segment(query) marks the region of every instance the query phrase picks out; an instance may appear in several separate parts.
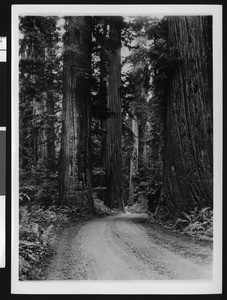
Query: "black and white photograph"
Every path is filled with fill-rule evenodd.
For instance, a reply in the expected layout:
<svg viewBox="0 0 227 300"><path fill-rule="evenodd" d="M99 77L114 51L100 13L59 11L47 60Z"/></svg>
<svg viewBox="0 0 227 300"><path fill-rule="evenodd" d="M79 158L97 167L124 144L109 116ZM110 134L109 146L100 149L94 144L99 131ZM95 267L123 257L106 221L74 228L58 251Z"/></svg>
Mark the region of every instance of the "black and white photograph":
<svg viewBox="0 0 227 300"><path fill-rule="evenodd" d="M220 68L221 32L217 33L221 11L220 6L201 6L193 10L193 5L181 9L177 6L120 6L60 6L56 5L38 6L13 6L12 29L12 78L13 82L12 101L12 137L13 143L12 162L13 216L12 279L14 290L26 292L27 287L31 286L30 293L42 293L39 287L45 285L45 293L59 293L60 285L69 284L66 293L102 293L101 283L105 291L112 290L116 284L125 286L124 292L157 293L156 285L161 293L198 292L219 289L221 284L221 196L220 151L221 141L214 128L220 128L221 84ZM32 288L36 282L37 292Z"/></svg>

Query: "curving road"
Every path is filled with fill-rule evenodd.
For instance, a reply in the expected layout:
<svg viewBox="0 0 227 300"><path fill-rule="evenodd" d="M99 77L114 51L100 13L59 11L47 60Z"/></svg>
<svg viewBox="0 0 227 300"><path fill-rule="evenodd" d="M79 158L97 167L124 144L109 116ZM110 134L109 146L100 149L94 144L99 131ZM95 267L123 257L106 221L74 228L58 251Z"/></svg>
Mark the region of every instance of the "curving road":
<svg viewBox="0 0 227 300"><path fill-rule="evenodd" d="M63 231L56 249L57 253L50 265L46 279L49 280L59 279L115 280L127 280L134 279L146 280L187 279L207 279L212 278L212 266L211 261L212 251L211 247L198 244L188 239L164 230L158 227L146 226L146 215L142 215L126 213L93 220L79 227L73 226Z"/></svg>

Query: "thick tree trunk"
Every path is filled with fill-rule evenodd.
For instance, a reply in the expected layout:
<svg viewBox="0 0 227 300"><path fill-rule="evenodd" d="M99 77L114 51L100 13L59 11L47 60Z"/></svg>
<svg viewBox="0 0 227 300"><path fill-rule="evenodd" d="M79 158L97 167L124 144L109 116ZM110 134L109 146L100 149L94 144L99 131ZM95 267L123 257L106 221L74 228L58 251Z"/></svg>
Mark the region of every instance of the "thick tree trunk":
<svg viewBox="0 0 227 300"><path fill-rule="evenodd" d="M107 38L107 20L105 17L103 20L102 42L101 46L100 59L100 78L99 95L102 108L106 108L107 106L107 67L108 55L106 47L105 42ZM104 172L105 168L106 146L106 116L102 116L100 120L101 128L102 132L101 147L100 156L101 166ZM102 201L105 202L106 196L106 178L105 174L101 174L99 178L99 185L103 189L99 192L99 196Z"/></svg>
<svg viewBox="0 0 227 300"><path fill-rule="evenodd" d="M134 197L135 181L135 177L138 171L138 164L139 146L139 126L137 117L136 114L132 120L132 130L134 137L134 139L132 153L130 164L129 186L129 202L128 200L129 205L133 205L134 203Z"/></svg>
<svg viewBox="0 0 227 300"><path fill-rule="evenodd" d="M90 87L91 65L91 17L70 17L68 21L68 29L65 35L64 66L64 82L62 135L61 158L61 176L60 199L61 203L69 205L90 204L93 208L92 185L91 176L90 145Z"/></svg>
<svg viewBox="0 0 227 300"><path fill-rule="evenodd" d="M163 188L157 212L162 217L175 219L183 212L188 212L196 207L200 209L207 206L212 207L213 203L212 164L213 159L212 146L212 21L210 17L191 16L193 17L168 17L168 40L170 47L170 51L175 63L167 94L167 116L165 144L164 173L164 177Z"/></svg>
<svg viewBox="0 0 227 300"><path fill-rule="evenodd" d="M107 108L109 108L111 115L107 120L106 125L106 152L105 161L106 183L107 190L105 202L106 205L112 208L119 208L124 211L124 206L122 198L122 152L121 147L122 129L121 106L120 90L121 78L121 29L122 17L109 17L110 33L109 65L108 83Z"/></svg>

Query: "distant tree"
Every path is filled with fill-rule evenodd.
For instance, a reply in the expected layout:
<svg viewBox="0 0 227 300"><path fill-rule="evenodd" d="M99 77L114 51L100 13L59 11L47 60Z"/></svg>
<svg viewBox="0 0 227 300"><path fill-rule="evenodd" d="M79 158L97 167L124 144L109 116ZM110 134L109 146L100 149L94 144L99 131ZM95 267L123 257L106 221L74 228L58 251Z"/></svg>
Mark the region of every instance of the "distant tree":
<svg viewBox="0 0 227 300"><path fill-rule="evenodd" d="M159 32L160 21L155 18L137 17L131 19L127 30L130 37L133 36L133 47L128 46L131 50L130 55L124 60L130 66L127 77L127 86L122 90L126 91L126 103L129 103L129 115L132 119L133 124L135 114L138 124L138 159L134 160L133 149L131 152L131 170L129 178L130 191L129 192L129 203L134 204L142 194L147 197L149 193L153 192L152 186L156 183L161 184L162 160L161 162L162 141L162 118L158 112L161 105L160 97L158 97L155 82L157 71L157 62L164 51L163 47L158 47L162 36ZM132 168L132 163L137 165ZM136 170L136 175L131 173ZM153 57L154 52L157 55ZM130 41L130 38L125 39ZM134 135L134 142L136 141Z"/></svg>
<svg viewBox="0 0 227 300"><path fill-rule="evenodd" d="M151 28L157 27L158 21L155 19L137 17L139 18L131 18L131 21L126 28L126 41L130 41L132 35L134 38L132 47L129 43L130 55L126 58L124 63L129 65L128 71L125 76L122 89L123 93L123 117L127 119L131 118L131 126L129 126L132 131L133 137L131 144L131 149L127 149L130 156L129 181L129 198L127 202L132 206L142 195L146 196L149 191L149 184L158 179L156 175L159 163L159 148L156 147L157 141L154 136L159 136L160 132L159 127L153 128L159 120L155 112L157 110L154 104L155 100L153 82L155 68L150 57L150 53L155 46L153 41L154 39L154 34L150 34ZM124 172L127 171L124 166Z"/></svg>
<svg viewBox="0 0 227 300"><path fill-rule="evenodd" d="M131 154L130 165L129 184L129 197L128 201L129 205L133 205L134 204L134 200L135 180L136 175L137 176L138 171L138 167L139 147L139 127L138 118L136 114L135 114L132 119L132 125L133 141L132 156Z"/></svg>
<svg viewBox="0 0 227 300"><path fill-rule="evenodd" d="M31 165L36 165L39 161L43 161L48 167L52 168L56 163L56 146L55 146L58 121L56 113L61 99L61 57L59 53L59 48L58 43L60 39L57 29L57 17L51 17L27 16L20 18L20 30L22 34L20 41L20 66L19 64L20 75L20 161L22 168Z"/></svg>
<svg viewBox="0 0 227 300"><path fill-rule="evenodd" d="M148 164L149 158L148 160L149 155L147 149L146 138L147 140L147 132L146 123L148 119L150 111L150 104L148 100L148 87L146 81L147 74L146 65L140 62L133 62L132 58L131 63L133 66L130 72L127 77L128 83L128 90L127 99L131 101L128 110L128 117L130 117L131 123L130 128L132 135L131 149L128 149L130 156L129 186L129 195L128 204L133 205L135 201L134 200L135 190L139 183L140 170L146 165Z"/></svg>

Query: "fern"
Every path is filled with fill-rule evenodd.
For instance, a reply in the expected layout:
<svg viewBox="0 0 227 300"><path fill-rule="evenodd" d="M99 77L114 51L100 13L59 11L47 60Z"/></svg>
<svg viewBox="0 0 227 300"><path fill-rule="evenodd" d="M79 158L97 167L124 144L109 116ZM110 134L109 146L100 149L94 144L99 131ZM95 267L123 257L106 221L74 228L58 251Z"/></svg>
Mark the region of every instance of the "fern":
<svg viewBox="0 0 227 300"><path fill-rule="evenodd" d="M182 215L184 218L179 218L176 220L174 228L180 230L189 235L200 240L202 240L211 241L213 236L213 211L209 208L211 207L206 207L202 209L198 212L197 206L195 209L188 214L184 212L183 211Z"/></svg>

